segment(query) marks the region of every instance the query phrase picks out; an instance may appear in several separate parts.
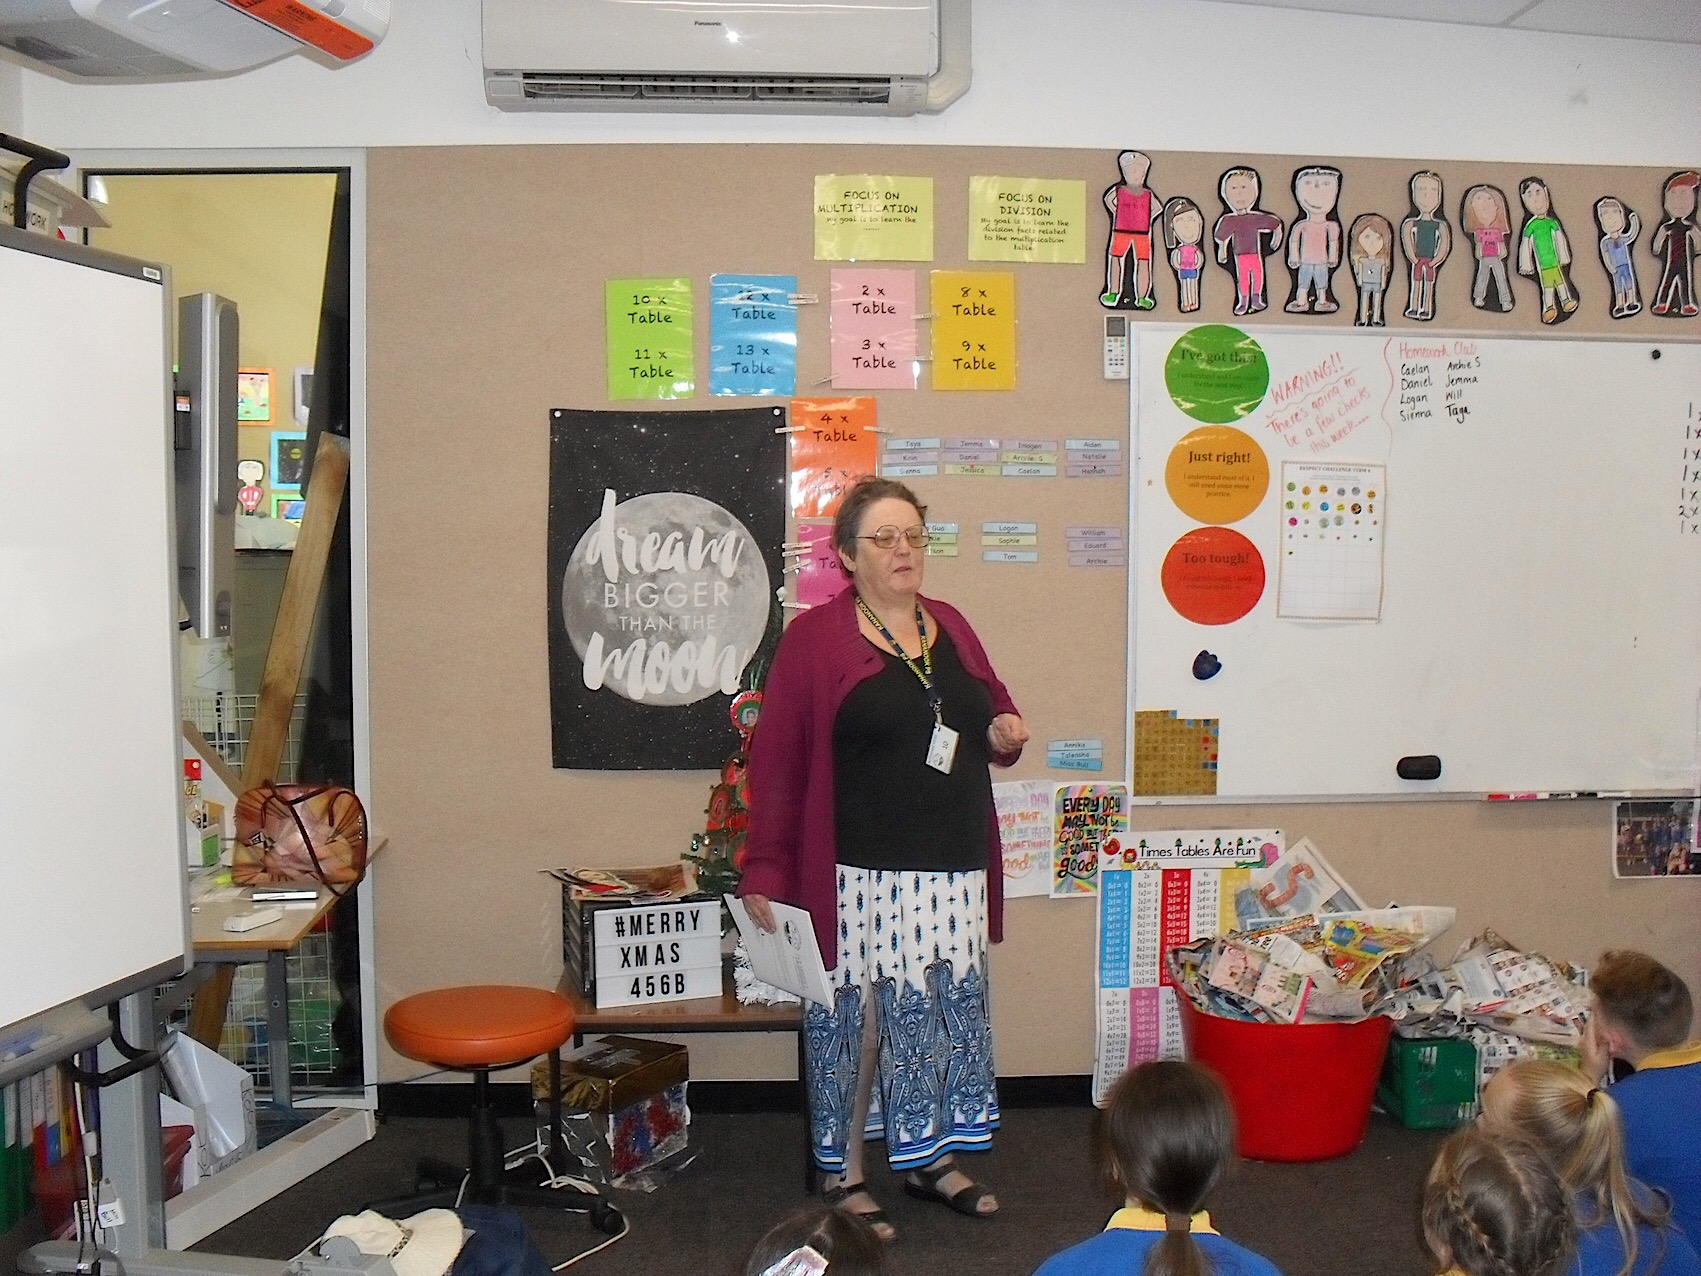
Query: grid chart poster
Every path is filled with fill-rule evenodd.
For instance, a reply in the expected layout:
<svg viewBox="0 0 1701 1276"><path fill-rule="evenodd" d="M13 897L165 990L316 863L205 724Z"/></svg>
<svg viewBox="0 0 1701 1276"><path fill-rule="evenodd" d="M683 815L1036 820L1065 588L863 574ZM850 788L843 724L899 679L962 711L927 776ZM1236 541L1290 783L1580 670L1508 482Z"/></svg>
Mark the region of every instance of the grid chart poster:
<svg viewBox="0 0 1701 1276"><path fill-rule="evenodd" d="M1100 882L1095 1060L1093 1090L1095 1104L1103 1106L1115 1081L1129 1068L1153 1059L1185 1057L1177 997L1163 967L1163 953L1170 947L1234 927L1233 895L1249 874L1246 869L1107 868Z"/></svg>
<svg viewBox="0 0 1701 1276"><path fill-rule="evenodd" d="M756 683L777 642L786 484L784 409L779 406L722 411L634 412L555 409L551 414L547 601L553 766L591 770L716 769L738 744L729 712L731 697Z"/></svg>
<svg viewBox="0 0 1701 1276"><path fill-rule="evenodd" d="M1386 487L1386 467L1380 464L1283 461L1281 468L1280 512L1282 541L1278 585L1278 615L1286 619L1378 620L1382 609Z"/></svg>

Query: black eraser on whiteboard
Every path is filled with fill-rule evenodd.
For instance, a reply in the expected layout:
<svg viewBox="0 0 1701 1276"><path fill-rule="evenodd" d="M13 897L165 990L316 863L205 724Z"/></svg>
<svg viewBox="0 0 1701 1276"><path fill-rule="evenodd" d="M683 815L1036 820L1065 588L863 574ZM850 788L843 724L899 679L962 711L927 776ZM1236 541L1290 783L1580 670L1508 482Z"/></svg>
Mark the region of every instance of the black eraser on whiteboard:
<svg viewBox="0 0 1701 1276"><path fill-rule="evenodd" d="M1412 780L1435 780L1441 775L1442 767L1441 759L1435 755L1413 755L1400 758L1396 765L1396 772L1401 779Z"/></svg>

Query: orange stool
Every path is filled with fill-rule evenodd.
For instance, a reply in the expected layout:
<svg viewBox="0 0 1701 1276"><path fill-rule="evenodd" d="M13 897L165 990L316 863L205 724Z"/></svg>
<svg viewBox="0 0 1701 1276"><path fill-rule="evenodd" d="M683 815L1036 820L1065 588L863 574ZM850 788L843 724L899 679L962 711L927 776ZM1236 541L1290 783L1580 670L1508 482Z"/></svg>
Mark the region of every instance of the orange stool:
<svg viewBox="0 0 1701 1276"><path fill-rule="evenodd" d="M419 1180L433 1187L371 1207L393 1217L417 1209L468 1202L490 1205L534 1205L588 1212L594 1225L611 1234L621 1229L621 1215L600 1197L570 1188L544 1188L537 1174L504 1170L505 1146L490 1096L490 1073L557 1051L574 1033L575 1017L569 1001L553 991L510 985L474 985L438 989L411 995L392 1004L384 1018L385 1035L396 1052L420 1062L473 1073L467 1170L428 1157L418 1165Z"/></svg>

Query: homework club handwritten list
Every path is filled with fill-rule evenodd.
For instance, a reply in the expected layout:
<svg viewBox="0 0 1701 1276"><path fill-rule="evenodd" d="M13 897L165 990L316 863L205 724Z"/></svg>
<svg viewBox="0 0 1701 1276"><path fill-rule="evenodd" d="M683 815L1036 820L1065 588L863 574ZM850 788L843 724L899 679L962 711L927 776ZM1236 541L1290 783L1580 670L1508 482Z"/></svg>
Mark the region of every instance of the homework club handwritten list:
<svg viewBox="0 0 1701 1276"><path fill-rule="evenodd" d="M612 400L665 400L691 397L694 389L692 288L689 278L608 279L605 286L608 397Z"/></svg>
<svg viewBox="0 0 1701 1276"><path fill-rule="evenodd" d="M1008 272L933 271L931 275L932 329L932 385L935 390L1010 390L1015 388L1015 278Z"/></svg>

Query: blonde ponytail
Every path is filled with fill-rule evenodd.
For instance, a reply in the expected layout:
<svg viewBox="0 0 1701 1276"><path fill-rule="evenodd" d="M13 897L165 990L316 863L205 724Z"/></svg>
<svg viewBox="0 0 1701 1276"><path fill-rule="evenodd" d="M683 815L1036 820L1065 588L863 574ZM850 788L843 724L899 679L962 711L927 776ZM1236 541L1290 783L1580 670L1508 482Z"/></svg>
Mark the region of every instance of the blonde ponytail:
<svg viewBox="0 0 1701 1276"><path fill-rule="evenodd" d="M1578 1070L1550 1061L1520 1061L1505 1068L1490 1084L1483 1099L1488 1120L1515 1130L1530 1138L1552 1158L1574 1198L1580 1227L1587 1231L1611 1220L1621 1239L1625 1260L1617 1276L1630 1276L1637 1266L1639 1224L1661 1229L1668 1221L1668 1209L1650 1192L1638 1192L1625 1164L1621 1115L1613 1098Z"/></svg>

